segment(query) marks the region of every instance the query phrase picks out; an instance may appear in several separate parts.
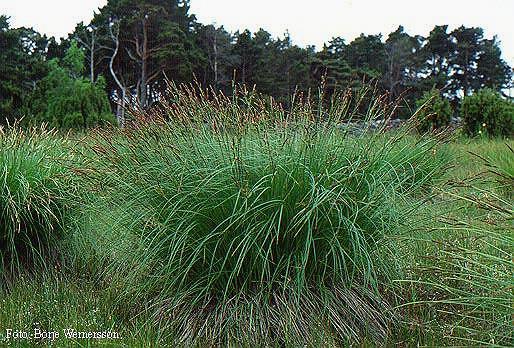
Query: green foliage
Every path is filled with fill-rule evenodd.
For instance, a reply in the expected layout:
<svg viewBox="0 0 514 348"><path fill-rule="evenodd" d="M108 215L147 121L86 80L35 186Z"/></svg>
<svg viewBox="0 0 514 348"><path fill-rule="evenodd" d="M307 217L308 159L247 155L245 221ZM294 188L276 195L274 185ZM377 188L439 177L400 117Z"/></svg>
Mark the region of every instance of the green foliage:
<svg viewBox="0 0 514 348"><path fill-rule="evenodd" d="M113 52L114 43L109 28L114 25L119 26L119 49L113 63L113 68L118 76L122 77L125 87L133 86L132 90L143 108L148 107L153 101L148 98L157 94L165 89L164 75L178 83L193 81L193 74L198 72L195 68L202 64L203 58L199 49L195 44L192 29L195 23L195 17L189 13L189 2L182 0L109 0L95 16L91 24L98 28L97 37L97 42L106 47L98 48L95 62L109 62ZM110 80L109 86L120 93L120 88L112 78L109 63L100 65L98 72Z"/></svg>
<svg viewBox="0 0 514 348"><path fill-rule="evenodd" d="M503 99L496 91L489 89L483 89L470 96L466 96L463 101L461 107L461 113L464 123L464 132L470 136L476 136L481 135L493 137L500 136L509 137L514 134L514 104L510 101Z"/></svg>
<svg viewBox="0 0 514 348"><path fill-rule="evenodd" d="M362 34L351 42L350 42L344 51L344 55L345 59L352 68L364 71L373 71L381 74L385 72L386 66L385 67L386 56L385 47L381 35L366 35Z"/></svg>
<svg viewBox="0 0 514 348"><path fill-rule="evenodd" d="M79 76L83 70L84 53L73 43L61 63L56 59L49 61L49 74L39 82L38 87L27 101L27 109L35 115L35 119L28 122L46 122L52 127L63 129L84 129L116 122L111 112L108 98L105 92L106 86L105 78L99 77L94 83Z"/></svg>
<svg viewBox="0 0 514 348"><path fill-rule="evenodd" d="M512 78L513 70L501 57L502 53L496 36L491 40L485 40L481 43L482 51L477 63L477 74L481 77L480 88L490 88L498 91L512 83Z"/></svg>
<svg viewBox="0 0 514 348"><path fill-rule="evenodd" d="M24 100L35 84L46 72L46 67L44 63L44 57L47 39L31 29L23 28L14 29L9 27L8 17L0 15L0 121L0 125L10 122L22 116L21 107Z"/></svg>
<svg viewBox="0 0 514 348"><path fill-rule="evenodd" d="M417 128L420 133L424 133L429 132L449 126L452 114L452 109L448 100L441 96L439 91L434 89L432 91L424 93L423 97L415 102L418 109L417 116L419 120Z"/></svg>
<svg viewBox="0 0 514 348"><path fill-rule="evenodd" d="M71 44L62 60L62 67L65 68L72 78L76 79L80 78L83 74L84 70L84 64L85 58L84 53L78 46L76 41L72 41Z"/></svg>
<svg viewBox="0 0 514 348"><path fill-rule="evenodd" d="M212 25L203 26L205 25L198 24L195 37L197 45L203 58L199 60L200 66L197 75L204 85L208 85L208 81L212 81L212 86L217 90L221 89L230 94L230 88L232 84L233 72L229 68L234 65L237 58L232 52L232 35L222 27L217 28Z"/></svg>
<svg viewBox="0 0 514 348"><path fill-rule="evenodd" d="M44 265L46 257L53 255L55 244L61 230L60 226L63 209L64 190L69 188L66 173L65 160L71 156L65 142L57 138L54 133L38 130L32 130L26 133L16 128L5 131L0 128L0 279L8 274L3 272L12 271L28 264L34 264Z"/></svg>
<svg viewBox="0 0 514 348"><path fill-rule="evenodd" d="M426 43L421 51L422 57L420 58L425 60L424 70L428 76L426 80L427 85L432 86L440 90L447 89L450 81L449 75L451 68L451 63L448 58L454 54L455 48L455 44L452 40L450 35L448 32L448 25L444 25L442 26L435 26L426 39Z"/></svg>
<svg viewBox="0 0 514 348"><path fill-rule="evenodd" d="M297 96L310 94L323 84L326 96L330 97L339 90L349 87L356 91L372 80L378 92L389 92L389 102L399 100L395 117L408 118L417 100L427 91L437 87L457 107L462 97L487 86L499 92L512 85L512 69L502 58L498 38L486 39L481 28L460 27L448 33L448 25L436 26L427 37L407 34L402 26L387 36L362 34L347 44L342 37L333 38L317 53L314 46L300 47L295 45L287 32L282 38L275 38L265 30L230 33L221 27L205 26L198 22L190 12L189 2L182 0L108 0L89 24L79 23L69 38L58 43L54 38L47 38L27 28L9 29L7 16L0 19L0 60L5 62L0 68L0 112L3 121L33 116L59 127L88 127L105 123L107 115L101 101L84 105L77 93L85 93L99 98L99 93L88 91L80 84L66 86L67 94L61 99L71 101L69 109L64 108L65 101L57 103L55 117L48 112L45 91L55 87L46 85L42 79L52 67L48 64L52 59L59 58L59 64L73 80L81 80L86 69L91 81L104 76L107 95L118 101L124 96L125 105L137 102L143 108L151 107L167 87L166 77L175 83L196 82L206 89L212 87L228 95L232 94L234 85L240 83L272 97L288 110Z"/></svg>
<svg viewBox="0 0 514 348"><path fill-rule="evenodd" d="M354 85L354 81L352 81L352 70L344 58L339 55L334 47L325 47L322 51L317 53L311 62L311 69L310 73L314 81L322 82L326 92L330 94L334 93L338 89L340 90L349 87L354 87L359 88L361 84Z"/></svg>
<svg viewBox="0 0 514 348"><path fill-rule="evenodd" d="M467 27L462 26L452 31L451 35L451 39L454 40L454 49L453 53L450 57L453 69L455 69L455 73L451 83L452 92L457 93L461 89L466 97L468 95L477 87L479 77L476 70L477 62L481 52L481 43L483 39L483 28Z"/></svg>
<svg viewBox="0 0 514 348"><path fill-rule="evenodd" d="M54 127L69 129L89 128L101 125L111 124L115 122L112 114L110 110L110 106L104 89L105 83L101 77L93 84L85 79L70 81L69 86L61 85L49 94L48 104L45 119Z"/></svg>
<svg viewBox="0 0 514 348"><path fill-rule="evenodd" d="M513 328L511 303L514 295L511 288L513 270L512 249L514 232L512 224L513 205L511 196L512 182L506 198L503 190L509 187L503 180L508 167L512 167L512 140L480 138L471 139L463 138L449 143L448 148L452 155L454 164L447 173L449 181L436 187L441 191L436 200L427 201L423 208L416 211L411 221L411 231L398 250L398 258L406 262L409 272L399 282L398 292L403 299L404 315L410 318L409 325L399 340L407 345L432 346L511 346Z"/></svg>

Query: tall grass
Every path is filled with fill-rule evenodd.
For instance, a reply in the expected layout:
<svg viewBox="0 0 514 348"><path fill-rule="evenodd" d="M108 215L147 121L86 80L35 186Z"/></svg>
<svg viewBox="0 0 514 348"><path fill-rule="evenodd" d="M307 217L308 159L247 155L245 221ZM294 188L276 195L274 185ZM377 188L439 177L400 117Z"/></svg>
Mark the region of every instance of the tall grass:
<svg viewBox="0 0 514 348"><path fill-rule="evenodd" d="M514 265L512 258L514 242L514 229L512 223L514 215L514 206L511 199L513 185L506 180L511 148L502 143L492 142L466 145L475 168L468 178L462 177L463 171L457 169L454 173L459 179L443 189L439 202L423 212L433 217L432 227L421 224L419 233L415 233L411 245L403 256L411 261L412 279L400 282L404 288L410 283L415 297L403 304L418 316L418 321L424 328L424 332L440 345L512 346L514 327L512 320ZM419 317L421 313L425 313L424 317Z"/></svg>
<svg viewBox="0 0 514 348"><path fill-rule="evenodd" d="M44 266L46 259L52 255L54 251L53 247L59 234L61 218L63 209L62 200L67 178L64 162L70 155L63 140L55 136L55 133L42 129L22 130L15 125L7 130L0 129L0 278L6 280L9 274L23 266L34 265Z"/></svg>
<svg viewBox="0 0 514 348"><path fill-rule="evenodd" d="M479 174L487 173L486 177L493 178L501 184L500 189L503 188L507 190L513 185L514 175L514 141L511 139L460 139L452 145L452 149L458 161L459 170L456 174L462 179L476 176L481 179L485 177Z"/></svg>
<svg viewBox="0 0 514 348"><path fill-rule="evenodd" d="M404 231L411 212L430 196L429 187L441 174L446 162L434 139L426 138L415 140L407 135L409 128L386 137L380 132L352 137L341 125L358 115L350 94L331 99L328 109L317 109L308 103L299 103L295 113L289 115L273 104L247 93L236 99L199 95L189 89L174 89L157 113L145 113L142 117L155 119L165 114L166 120L117 132L99 132L86 155L89 168L82 170L84 182L95 192L84 214L77 216L71 229L68 247L77 267L101 278L110 288L120 306L130 314L149 312L152 322L165 326L181 343L291 344L352 342L367 337L377 342L387 337L396 319L383 288L400 273L391 237ZM379 116L387 109L372 98L363 121Z"/></svg>
<svg viewBox="0 0 514 348"><path fill-rule="evenodd" d="M148 327L141 333L144 321L134 320L130 323L124 322L113 313L111 304L93 284L81 279L72 279L61 273L49 271L30 277L18 276L17 280L10 289L0 289L0 345L4 347L24 347L45 346L68 347L72 346L103 347L146 347L162 346L166 343L161 341L158 333ZM41 338L33 337L27 339L8 337L6 329L16 330L33 334L37 328L40 332L49 333L58 332L60 337L46 335ZM81 332L105 333L105 337L81 338L70 338L65 335L71 329Z"/></svg>
<svg viewBox="0 0 514 348"><path fill-rule="evenodd" d="M507 141L501 148L499 148L486 154L473 154L483 160L489 172L493 174L500 186L499 185L500 192L504 193L509 199L513 199L514 195L513 191L514 185L514 148L513 150L514 143L509 144Z"/></svg>

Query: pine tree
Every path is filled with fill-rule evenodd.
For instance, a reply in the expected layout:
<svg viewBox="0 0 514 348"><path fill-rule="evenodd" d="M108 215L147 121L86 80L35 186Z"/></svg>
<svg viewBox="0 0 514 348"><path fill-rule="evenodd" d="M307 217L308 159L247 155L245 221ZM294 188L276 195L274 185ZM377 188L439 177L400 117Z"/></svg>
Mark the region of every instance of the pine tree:
<svg viewBox="0 0 514 348"><path fill-rule="evenodd" d="M477 61L477 88L490 88L500 92L502 89L507 87L512 77L512 69L508 65L501 57L501 50L497 38L495 37L490 40L483 40L481 43L481 52Z"/></svg>

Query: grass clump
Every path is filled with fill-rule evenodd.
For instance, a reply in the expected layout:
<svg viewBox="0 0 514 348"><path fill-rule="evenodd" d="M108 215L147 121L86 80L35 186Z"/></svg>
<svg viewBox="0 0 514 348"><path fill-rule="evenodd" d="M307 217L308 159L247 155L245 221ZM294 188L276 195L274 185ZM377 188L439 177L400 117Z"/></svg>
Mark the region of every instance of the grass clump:
<svg viewBox="0 0 514 348"><path fill-rule="evenodd" d="M71 156L66 147L66 141L59 138L52 132L41 129L33 129L25 132L15 126L6 130L0 128L0 275L2 279L7 280L10 274L24 266L33 265L44 266L48 257L55 256L54 246L59 235L63 206L64 188L67 182L66 169L62 162Z"/></svg>
<svg viewBox="0 0 514 348"><path fill-rule="evenodd" d="M87 209L88 213L77 217L68 243L76 265L100 277L127 314L146 313L154 323L162 324L178 342L214 344L292 344L330 342L337 344L354 342L366 337L378 342L386 338L395 320L383 289L400 272L390 237L403 233L410 211L425 201L430 183L441 175L445 160L432 138L409 141L404 130L386 138L381 133L351 137L338 127L341 122L352 117L344 98L331 106L329 118L291 118L257 101L243 109L246 99L228 102L195 97L178 90L174 96L175 103L162 110L171 118L164 122L130 129L120 133L99 133L88 154L90 169L84 171L83 180L96 192Z"/></svg>

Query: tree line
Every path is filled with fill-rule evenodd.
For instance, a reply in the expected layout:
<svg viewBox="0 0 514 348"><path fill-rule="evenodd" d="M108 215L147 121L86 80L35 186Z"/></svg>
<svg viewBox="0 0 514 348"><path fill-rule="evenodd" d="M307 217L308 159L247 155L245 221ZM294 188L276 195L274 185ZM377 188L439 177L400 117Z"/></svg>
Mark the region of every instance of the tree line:
<svg viewBox="0 0 514 348"><path fill-rule="evenodd" d="M60 127L85 127L111 121L113 113L119 124L124 123L124 105L136 104L143 108L151 107L161 96L168 80L178 83L196 83L230 95L235 84L242 84L273 97L287 108L294 93L309 93L322 85L328 95L339 89L358 89L372 82L380 92L388 93L390 100L402 98L404 107L397 115L405 118L425 92L437 90L456 110L463 97L485 88L500 92L513 86L513 70L503 59L497 37L485 38L483 28L462 26L452 30L446 25L435 26L426 37L408 34L402 26L387 36L362 34L350 42L341 37L335 37L318 50L313 46L303 47L296 46L287 32L277 39L263 29L253 33L247 30L230 33L223 26L205 25L197 21L186 0L109 0L94 16L90 23L79 23L68 37L59 41L28 28L11 28L7 16L0 16L0 114L3 123L23 116L36 121L45 121Z"/></svg>

